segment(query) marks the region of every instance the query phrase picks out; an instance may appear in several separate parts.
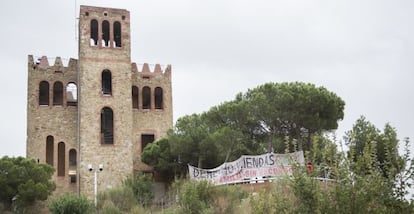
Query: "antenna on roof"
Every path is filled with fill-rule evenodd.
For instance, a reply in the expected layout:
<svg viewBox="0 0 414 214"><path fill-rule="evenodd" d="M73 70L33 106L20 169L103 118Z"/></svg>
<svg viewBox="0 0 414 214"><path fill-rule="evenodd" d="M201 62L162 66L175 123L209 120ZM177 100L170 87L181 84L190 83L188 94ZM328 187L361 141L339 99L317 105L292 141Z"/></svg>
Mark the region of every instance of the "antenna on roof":
<svg viewBox="0 0 414 214"><path fill-rule="evenodd" d="M75 4L74 9L74 15L75 25L74 23L75 29L75 41L79 40L78 39L77 30L77 18L78 20L77 15L77 0L75 0L74 3Z"/></svg>

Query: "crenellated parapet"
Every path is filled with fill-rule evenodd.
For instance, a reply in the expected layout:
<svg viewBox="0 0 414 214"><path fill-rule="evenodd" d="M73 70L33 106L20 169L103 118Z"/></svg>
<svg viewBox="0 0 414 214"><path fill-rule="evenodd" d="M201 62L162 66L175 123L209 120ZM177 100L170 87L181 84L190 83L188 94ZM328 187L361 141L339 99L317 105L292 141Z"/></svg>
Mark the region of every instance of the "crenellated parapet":
<svg viewBox="0 0 414 214"><path fill-rule="evenodd" d="M78 79L77 64L79 62L75 59L63 60L59 57L53 58L49 58L45 56L39 57L35 57L32 55L28 55L28 103L29 107L32 111L32 114L38 114L34 113L39 108L34 108L37 106L56 106L58 107L77 106L77 91ZM54 64L49 63L54 61Z"/></svg>
<svg viewBox="0 0 414 214"><path fill-rule="evenodd" d="M28 66L30 70L52 70L55 72L76 72L77 70L77 59L70 58L66 66L64 64L61 57L55 57L54 60L54 64L52 65L49 64L49 59L47 56L43 56L38 58L34 58L33 55L28 55Z"/></svg>
<svg viewBox="0 0 414 214"><path fill-rule="evenodd" d="M159 64L155 64L152 69L151 69L149 64L147 63L142 64L138 70L138 65L136 63L132 63L131 65L132 69L132 72L135 77L135 75L139 78L143 79L147 79L153 77L158 77L170 79L171 77L171 66L170 64L166 65L163 69L162 66Z"/></svg>

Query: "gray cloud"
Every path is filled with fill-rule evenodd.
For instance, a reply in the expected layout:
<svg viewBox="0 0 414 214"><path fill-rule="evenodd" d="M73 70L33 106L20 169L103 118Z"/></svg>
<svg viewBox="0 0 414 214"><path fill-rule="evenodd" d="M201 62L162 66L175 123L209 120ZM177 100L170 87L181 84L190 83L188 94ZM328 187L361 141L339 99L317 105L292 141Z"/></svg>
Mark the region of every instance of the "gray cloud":
<svg viewBox="0 0 414 214"><path fill-rule="evenodd" d="M220 0L204 1L184 0L124 1L84 0L72 1L26 1L3 1L0 10L2 48L0 54L3 66L0 74L3 90L1 110L3 117L0 126L1 145L0 155L25 155L26 115L27 54L46 55L51 57L60 56L64 58L77 57L76 26L76 15L80 4L124 8L131 11L132 60L138 62L173 64L174 118L207 110L212 106L231 99L238 93L266 82L301 81L314 83L335 92L346 101L346 113L338 131L338 135L351 128L353 123L362 113L380 129L387 122L396 127L400 138L413 136L412 127L414 103L411 94L413 90L414 46L414 29L411 24L414 17L414 2L401 0L393 1L372 0L362 1L351 0L345 1L272 1Z"/></svg>

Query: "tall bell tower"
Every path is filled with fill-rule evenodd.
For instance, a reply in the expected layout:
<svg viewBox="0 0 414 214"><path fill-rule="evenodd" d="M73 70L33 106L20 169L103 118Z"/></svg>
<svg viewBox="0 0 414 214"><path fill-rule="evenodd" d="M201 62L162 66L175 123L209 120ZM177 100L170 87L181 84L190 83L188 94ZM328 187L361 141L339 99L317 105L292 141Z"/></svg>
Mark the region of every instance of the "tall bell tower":
<svg viewBox="0 0 414 214"><path fill-rule="evenodd" d="M79 18L79 47L78 80L79 105L78 110L78 121L79 171L79 191L88 195L93 193L94 173L87 168L89 164L97 170L99 165L103 165L103 169L98 175L98 189L104 189L116 186L128 175L133 174L133 147L131 134L133 125L133 117L131 105L132 101L131 94L131 78L130 33L130 16L129 11L122 9L104 8L88 6L81 6Z"/></svg>

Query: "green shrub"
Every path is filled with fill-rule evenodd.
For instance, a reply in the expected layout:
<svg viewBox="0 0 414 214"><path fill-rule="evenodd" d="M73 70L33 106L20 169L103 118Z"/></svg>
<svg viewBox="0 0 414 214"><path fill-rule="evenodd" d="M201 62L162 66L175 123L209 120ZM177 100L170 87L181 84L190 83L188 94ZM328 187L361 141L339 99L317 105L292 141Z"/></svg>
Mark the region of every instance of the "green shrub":
<svg viewBox="0 0 414 214"><path fill-rule="evenodd" d="M236 209L239 204L240 204L242 199L247 197L248 194L239 187L237 186L218 186L211 189L211 199L210 206L214 212L215 213L221 213L225 214L230 213L236 213Z"/></svg>
<svg viewBox="0 0 414 214"><path fill-rule="evenodd" d="M145 209L144 207L138 205L133 207L132 207L129 213L132 214L143 214L152 213L152 212ZM163 214L167 214L167 212L163 212ZM174 211L173 213L175 213Z"/></svg>
<svg viewBox="0 0 414 214"><path fill-rule="evenodd" d="M179 199L180 211L183 213L189 213L194 214L203 213L204 211L209 209L210 197L211 199L210 193L212 186L208 182L204 181L199 182L195 181L185 181L181 186L179 192Z"/></svg>
<svg viewBox="0 0 414 214"><path fill-rule="evenodd" d="M304 173L295 173L292 177L290 186L297 201L299 202L296 207L299 213L312 213L320 211L321 200L320 181L314 179L310 177Z"/></svg>
<svg viewBox="0 0 414 214"><path fill-rule="evenodd" d="M149 205L152 201L154 197L152 182L151 177L144 174L139 174L141 175L137 175L131 176L124 180L123 185L128 188L130 188L140 204L144 206Z"/></svg>
<svg viewBox="0 0 414 214"><path fill-rule="evenodd" d="M296 211L298 206L297 202L297 198L294 194L290 185L293 182L287 177L282 177L273 181L268 191L266 191L263 189L257 193L251 194L247 201L249 205L248 208L244 201L242 204L243 211L242 209L240 213L301 213ZM245 212L246 209L249 212Z"/></svg>
<svg viewBox="0 0 414 214"><path fill-rule="evenodd" d="M104 206L108 204L108 202L121 211L127 212L138 203L133 192L131 188L123 187L119 187L121 188L116 188L104 191L98 195L98 210L104 210Z"/></svg>
<svg viewBox="0 0 414 214"><path fill-rule="evenodd" d="M106 201L104 205L103 206L102 210L102 214L122 214L123 212L110 201Z"/></svg>
<svg viewBox="0 0 414 214"><path fill-rule="evenodd" d="M93 211L93 204L84 196L78 196L74 194L71 194L67 193L57 198L51 199L48 205L50 211L54 214L65 214L69 213L74 214L83 214L92 213Z"/></svg>
<svg viewBox="0 0 414 214"><path fill-rule="evenodd" d="M191 213L195 214L220 213L239 213L239 206L243 198L248 197L248 193L238 186L214 186L206 181L178 180L176 180L173 184L170 190L170 198L175 198L178 202L177 206L173 206L163 211L169 213Z"/></svg>
<svg viewBox="0 0 414 214"><path fill-rule="evenodd" d="M259 191L261 192L251 195L250 200L251 210L255 211L253 212L259 214L274 213L275 211L274 204L272 203L273 201L273 195L269 193L264 191Z"/></svg>

